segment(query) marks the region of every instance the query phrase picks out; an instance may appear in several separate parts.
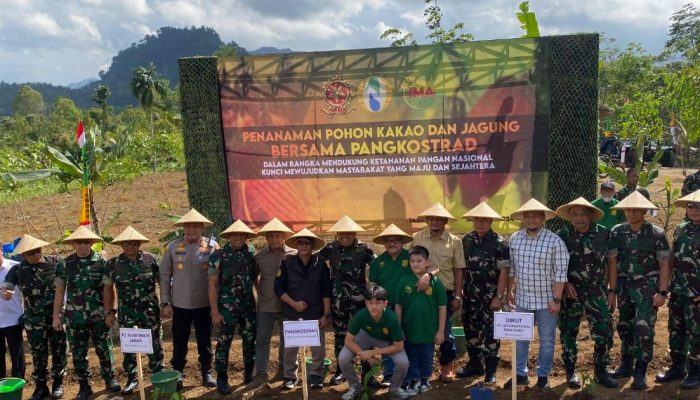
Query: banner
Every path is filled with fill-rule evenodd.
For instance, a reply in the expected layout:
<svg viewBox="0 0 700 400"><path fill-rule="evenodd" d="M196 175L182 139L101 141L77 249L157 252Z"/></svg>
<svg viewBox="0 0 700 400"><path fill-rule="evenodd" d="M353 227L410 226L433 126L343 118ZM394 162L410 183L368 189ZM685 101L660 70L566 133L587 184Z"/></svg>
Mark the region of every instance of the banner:
<svg viewBox="0 0 700 400"><path fill-rule="evenodd" d="M332 223L346 213L358 222L394 223L409 228L416 215L437 201L442 203L457 217L484 200L502 215L508 215L531 197L545 198L548 162L547 149L549 120L548 45L535 39L515 39L446 46L436 45L394 48L227 58L219 60L221 106L232 215L250 223L263 223L274 217L293 224ZM463 231L469 228L465 220L452 224L453 230ZM499 224L500 230L514 230L515 224Z"/></svg>

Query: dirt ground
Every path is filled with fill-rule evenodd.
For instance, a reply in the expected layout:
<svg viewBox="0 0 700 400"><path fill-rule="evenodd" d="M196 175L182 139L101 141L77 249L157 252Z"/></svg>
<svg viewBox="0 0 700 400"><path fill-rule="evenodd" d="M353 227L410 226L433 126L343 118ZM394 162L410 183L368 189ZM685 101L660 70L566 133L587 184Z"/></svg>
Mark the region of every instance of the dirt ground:
<svg viewBox="0 0 700 400"><path fill-rule="evenodd" d="M133 224L142 233L153 240L142 249L156 249L160 247L157 239L173 229L167 217L171 210L161 208L161 203L170 204L173 213L182 214L188 210L187 187L184 172L150 175L99 190L96 194L96 201L102 225L114 218L114 223L102 230L114 236L129 224ZM0 238L4 243L26 232L50 242L58 241L64 229L73 229L77 226L80 197L78 192L51 195L0 207L4 223ZM619 380L620 388L610 390L596 385L593 391L595 399L700 399L700 391L682 391L678 383L659 385L654 383L653 376L664 368L667 362L666 349L668 341L667 327L668 309L664 306L659 310L655 341L655 357L648 370L649 389L641 393L631 389L631 379ZM567 388L559 349L557 344L554 369L550 379L552 390L544 391L533 388L535 376L531 373L530 387L519 392L518 398L542 400L564 398L578 398L579 392ZM192 336L183 397L190 399L201 398L220 398L213 389L201 387L198 367L196 363L196 345ZM419 396L427 400L469 398L469 389L477 384L478 380L466 379L450 384L442 384L434 379L432 383L434 390ZM510 399L510 392L500 388L510 375L511 343L503 343L494 399ZM684 178L680 169L663 168L656 182L649 188L653 199L660 203L663 199L663 180L669 176L673 187L680 187ZM578 367L592 370L593 342L588 334L587 323L583 321L579 343L579 356ZM242 383L242 362L240 354L240 340L235 340L231 355L230 383L235 387ZM275 378L271 389L260 392L257 398L276 399L280 397L302 399L302 392L300 387L289 393L280 391L281 381ZM96 368L97 360L91 348L90 361L93 372L93 389L96 394L93 398L110 399L116 396L107 396ZM343 385L310 391L310 399L337 399L347 388ZM66 380L66 399L74 398L79 387L72 374L72 365L69 357L69 370ZM168 336L170 325L168 321L164 325L166 336L164 345L167 365L172 354L172 343ZM531 372L535 367L538 343L536 338L531 347L529 365ZM115 356L120 380L123 385L125 378L121 370L121 354L115 346ZM619 362L619 341L616 335L612 355L614 366ZM326 334L327 354L332 355L332 334ZM27 377L31 377L32 361L27 350ZM31 383L24 389L24 398L28 398L34 389ZM671 228L679 222L682 216L680 212L671 219ZM376 393L376 398L390 398L385 389ZM64 254L69 250L57 245L53 250ZM270 362L270 373L274 374L277 368L276 362ZM273 338L272 355L276 354L277 338ZM109 255L117 254L119 249L107 247ZM457 366L464 364L466 356L461 356ZM663 220L650 219L663 227ZM658 218L665 217L662 210ZM135 400L139 396L129 396Z"/></svg>

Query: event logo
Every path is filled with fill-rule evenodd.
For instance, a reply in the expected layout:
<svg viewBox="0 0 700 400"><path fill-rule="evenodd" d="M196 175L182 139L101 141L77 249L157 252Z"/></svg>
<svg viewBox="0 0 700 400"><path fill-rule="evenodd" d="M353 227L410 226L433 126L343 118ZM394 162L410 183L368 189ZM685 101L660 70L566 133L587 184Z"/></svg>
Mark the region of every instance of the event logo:
<svg viewBox="0 0 700 400"><path fill-rule="evenodd" d="M391 103L392 98L391 87L388 81L382 78L375 76L371 76L362 82L359 88L359 92L363 96L361 104L367 111L375 113L386 110Z"/></svg>
<svg viewBox="0 0 700 400"><path fill-rule="evenodd" d="M345 80L341 80L339 76L335 76L335 77L323 83L323 94L321 98L324 102L326 107L322 111L329 115L345 115L356 109L351 108L351 103L354 98L355 92L354 94L355 89L349 81Z"/></svg>
<svg viewBox="0 0 700 400"><path fill-rule="evenodd" d="M404 99L409 106L415 109L425 109L431 106L434 100L435 92L434 88L423 79L416 79L413 77L409 77L401 84Z"/></svg>

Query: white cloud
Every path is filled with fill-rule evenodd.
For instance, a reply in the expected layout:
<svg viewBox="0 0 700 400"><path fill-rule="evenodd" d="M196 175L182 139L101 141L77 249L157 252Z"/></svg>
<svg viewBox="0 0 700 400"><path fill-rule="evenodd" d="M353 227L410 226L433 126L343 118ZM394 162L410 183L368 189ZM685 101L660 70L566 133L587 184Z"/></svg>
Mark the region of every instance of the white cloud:
<svg viewBox="0 0 700 400"><path fill-rule="evenodd" d="M71 23L72 31L72 36L78 38L83 38L83 40L99 44L102 40L101 34L95 23L86 17L82 16L75 15L71 15L69 19Z"/></svg>
<svg viewBox="0 0 700 400"><path fill-rule="evenodd" d="M207 13L204 7L199 2L195 2L184 0L165 0L161 1L156 1L155 8L165 19L167 21L186 26L190 25L198 26L205 25L207 21Z"/></svg>
<svg viewBox="0 0 700 400"><path fill-rule="evenodd" d="M54 18L44 13L38 13L34 14L27 14L23 20L24 25L27 29L34 32L40 36L61 36L62 32L62 29Z"/></svg>

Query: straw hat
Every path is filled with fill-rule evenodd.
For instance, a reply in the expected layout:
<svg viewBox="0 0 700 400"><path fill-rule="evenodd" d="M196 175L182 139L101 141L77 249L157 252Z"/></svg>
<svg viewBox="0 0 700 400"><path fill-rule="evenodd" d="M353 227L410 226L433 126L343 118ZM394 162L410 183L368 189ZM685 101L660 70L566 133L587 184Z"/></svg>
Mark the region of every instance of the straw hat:
<svg viewBox="0 0 700 400"><path fill-rule="evenodd" d="M466 213L461 216L466 219L471 221L475 217L481 218L485 218L502 221L504 219L485 202L481 202L481 203Z"/></svg>
<svg viewBox="0 0 700 400"><path fill-rule="evenodd" d="M446 218L451 221L456 221L457 219L440 203L436 203L418 215L418 217L435 217Z"/></svg>
<svg viewBox="0 0 700 400"><path fill-rule="evenodd" d="M338 220L327 232L363 232L366 230L351 219L349 216L345 215Z"/></svg>
<svg viewBox="0 0 700 400"><path fill-rule="evenodd" d="M21 239L18 245L14 250L14 254L21 254L49 245L49 243L36 238L28 234L24 234Z"/></svg>
<svg viewBox="0 0 700 400"><path fill-rule="evenodd" d="M258 235L270 232L281 232L290 234L294 232L277 218L273 218L258 231Z"/></svg>
<svg viewBox="0 0 700 400"><path fill-rule="evenodd" d="M74 241L83 240L88 240L94 242L99 242L103 240L102 238L90 230L85 226L80 226L72 233L67 237L62 240L63 243L70 243Z"/></svg>
<svg viewBox="0 0 700 400"><path fill-rule="evenodd" d="M656 206L648 200L640 193L638 191L634 191L624 199L616 205L611 208L614 209L632 209L655 210L659 210Z"/></svg>
<svg viewBox="0 0 700 400"><path fill-rule="evenodd" d="M232 224L227 229L220 233L220 237L227 238L235 233L240 233L245 234L247 239L252 238L256 236L255 232L246 225L241 220L237 220Z"/></svg>
<svg viewBox="0 0 700 400"><path fill-rule="evenodd" d="M413 240L412 236L406 233L394 224L391 224L383 231L372 240L376 244L383 245L386 237L396 236L401 238L403 244L409 243Z"/></svg>
<svg viewBox="0 0 700 400"><path fill-rule="evenodd" d="M126 227L117 237L112 240L111 244L115 245L119 244L123 242L133 241L137 241L141 243L147 243L151 241L144 236L131 226Z"/></svg>
<svg viewBox="0 0 700 400"><path fill-rule="evenodd" d="M317 236L307 228L303 228L298 232L285 240L285 245L293 249L297 249L297 245L296 240L299 238L307 238L313 241L312 247L312 251L321 249L325 245L325 241Z"/></svg>
<svg viewBox="0 0 700 400"><path fill-rule="evenodd" d="M584 207L589 209L593 212L592 219L593 221L597 221L601 220L604 216L603 211L594 206L583 197L580 197L568 203L557 208L556 213L559 217L565 220L570 221L570 212L571 208L576 207Z"/></svg>
<svg viewBox="0 0 700 400"><path fill-rule="evenodd" d="M192 208L184 215L180 219L174 223L174 225L180 227L187 223L200 223L204 224L204 227L209 227L214 226L212 222L197 211L196 209Z"/></svg>
<svg viewBox="0 0 700 400"><path fill-rule="evenodd" d="M538 201L536 199L532 198L517 210L511 214L511 218L518 220L522 220L524 212L533 211L540 211L544 212L546 221L555 217L556 213Z"/></svg>
<svg viewBox="0 0 700 400"><path fill-rule="evenodd" d="M680 198L674 202L675 205L679 207L685 208L690 204L700 204L700 190L696 190L698 191L692 192L692 193Z"/></svg>

